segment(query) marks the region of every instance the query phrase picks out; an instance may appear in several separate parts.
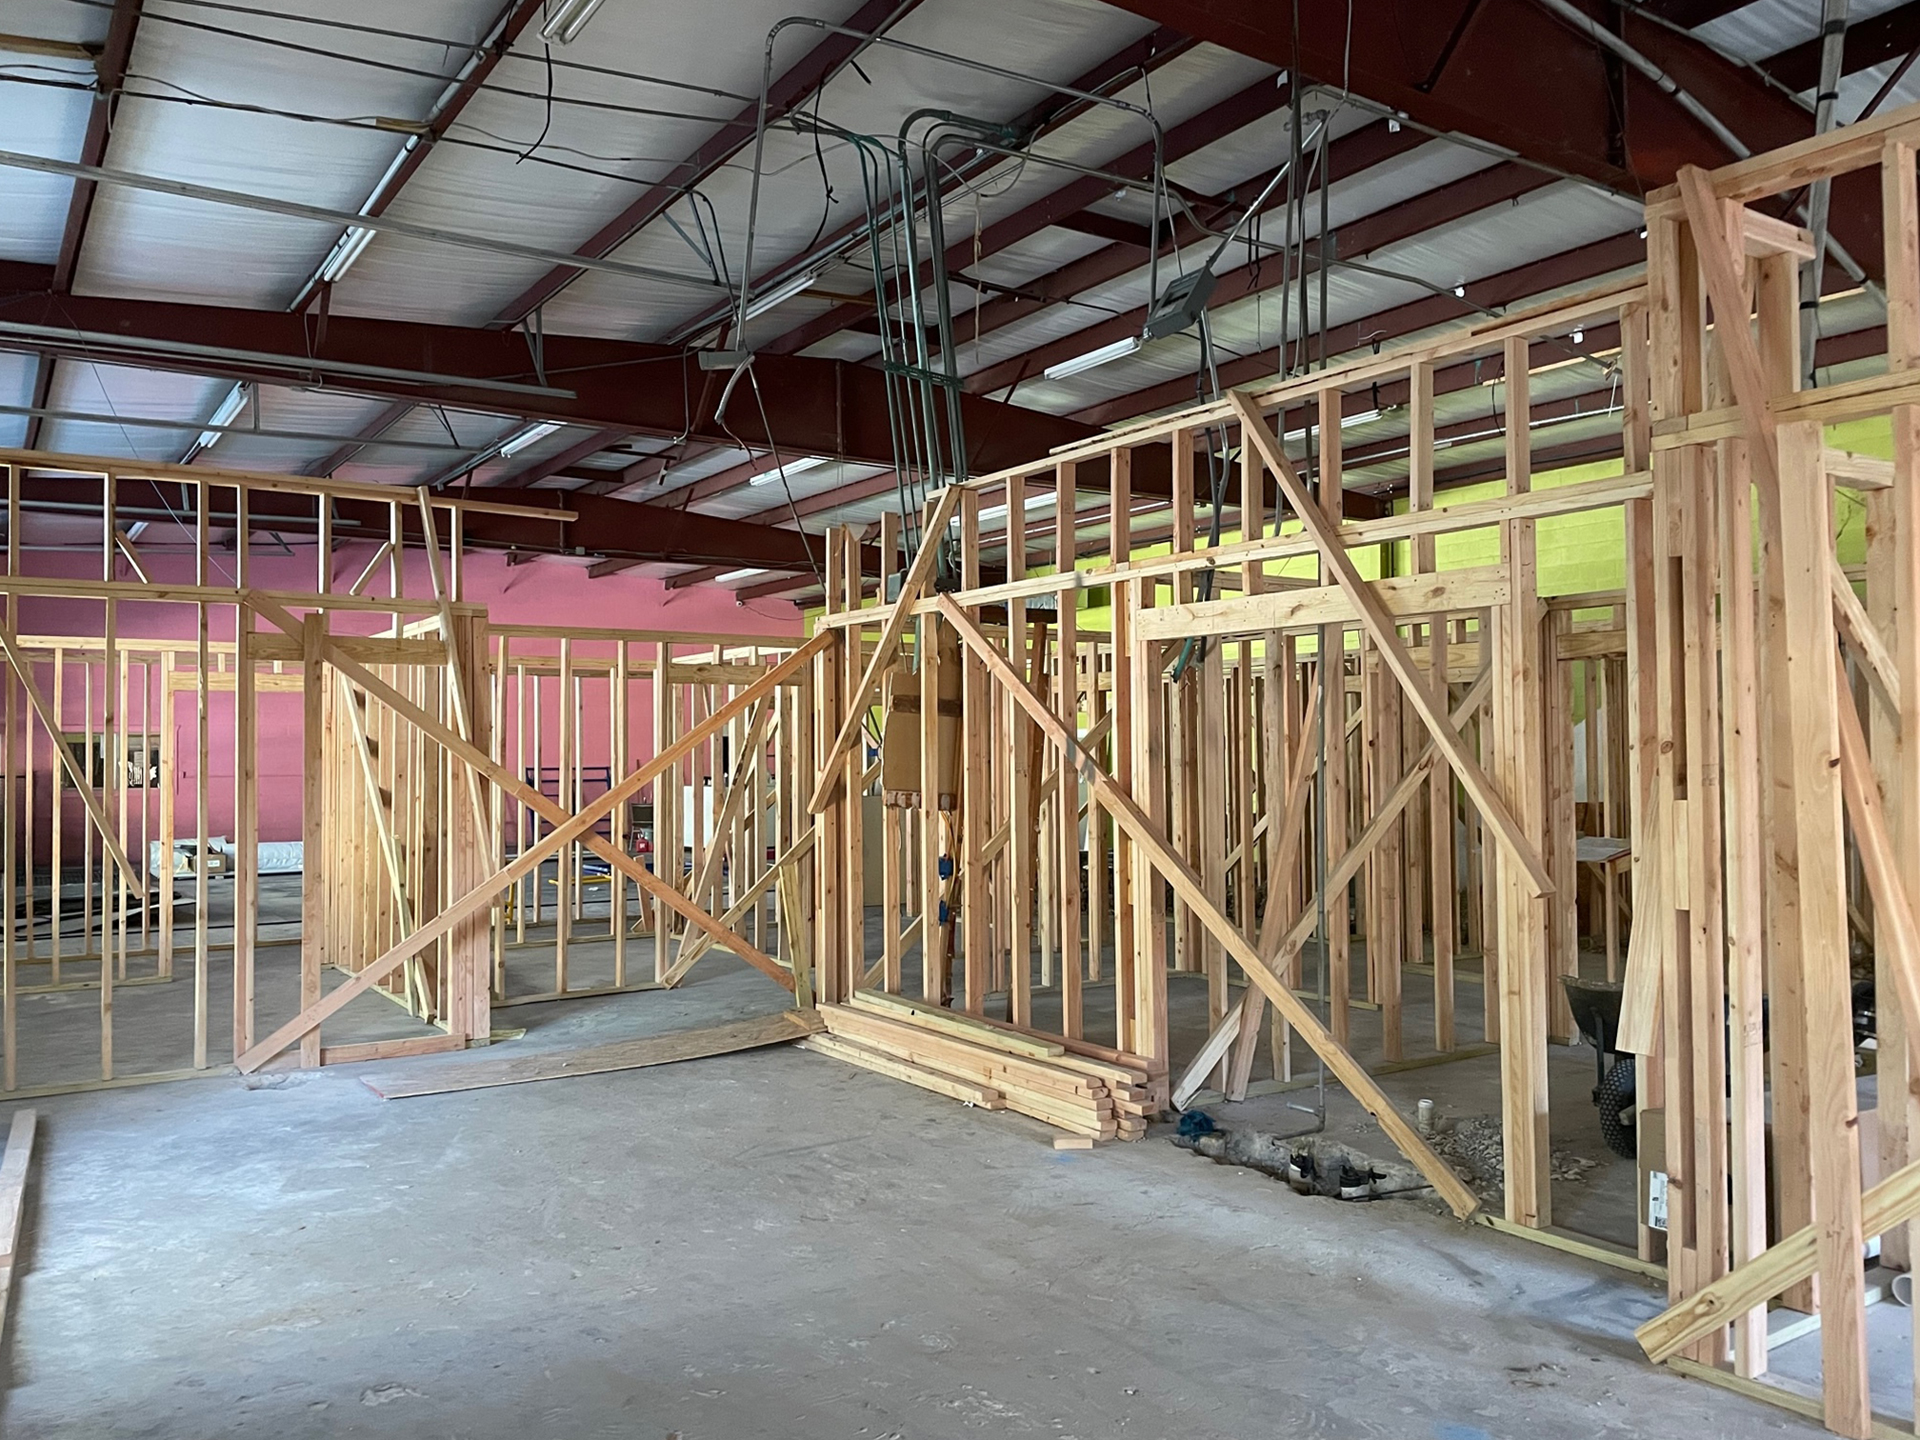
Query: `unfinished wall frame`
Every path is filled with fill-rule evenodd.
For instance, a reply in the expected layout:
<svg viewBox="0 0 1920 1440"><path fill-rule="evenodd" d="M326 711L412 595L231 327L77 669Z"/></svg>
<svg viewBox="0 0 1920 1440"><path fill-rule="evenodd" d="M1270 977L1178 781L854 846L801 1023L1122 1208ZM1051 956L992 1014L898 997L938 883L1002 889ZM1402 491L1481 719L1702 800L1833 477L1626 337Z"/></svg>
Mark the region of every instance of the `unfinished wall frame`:
<svg viewBox="0 0 1920 1440"><path fill-rule="evenodd" d="M720 634L490 626L485 610L461 599L463 509L541 520L563 513L326 481L0 452L12 538L21 536L24 476L59 476L100 496L95 574L35 573L26 546L10 543L4 585L6 884L15 917L0 957L0 1086L19 1094L201 1074L232 1059L253 1070L296 1046L289 1063L312 1065L397 1057L488 1042L494 1006L677 984L716 938L792 990L786 926L772 917L778 878L798 865L809 836L788 822L797 640ZM262 925L261 730L270 708L298 748L272 771L300 785L299 912ZM305 591L253 586L259 532L290 523L288 496L305 497L326 560ZM190 550L191 578L167 579L182 566L115 505L126 479L180 491L169 507ZM396 1002L382 1038L325 1044L317 1022L368 990ZM633 801L660 789L679 844L656 880L651 849L635 843ZM336 576L339 508L385 515L371 558ZM569 952L587 941L612 952L610 985L569 982ZM56 1020L41 997L98 992L98 1042L78 1034L69 1005ZM250 495L273 493L276 519L249 523ZM116 1008L141 1012L116 1054ZM627 979L629 944L643 948L644 979ZM408 596L407 575L430 582L430 596ZM636 753L654 770L631 784Z"/></svg>

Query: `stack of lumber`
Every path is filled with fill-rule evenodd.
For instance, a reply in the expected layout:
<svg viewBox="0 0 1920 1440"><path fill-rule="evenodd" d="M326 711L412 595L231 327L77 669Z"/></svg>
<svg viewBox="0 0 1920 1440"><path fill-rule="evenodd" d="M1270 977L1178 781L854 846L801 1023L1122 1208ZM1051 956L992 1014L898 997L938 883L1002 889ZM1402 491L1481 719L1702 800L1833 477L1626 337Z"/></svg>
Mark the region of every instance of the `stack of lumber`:
<svg viewBox="0 0 1920 1440"><path fill-rule="evenodd" d="M1156 1080L1139 1058L1090 1044L1042 1036L885 992L859 991L848 1003L820 1007L827 1033L802 1042L808 1048L982 1108L1017 1111L1073 1134L1103 1140L1144 1138L1148 1116L1156 1111L1164 1079Z"/></svg>

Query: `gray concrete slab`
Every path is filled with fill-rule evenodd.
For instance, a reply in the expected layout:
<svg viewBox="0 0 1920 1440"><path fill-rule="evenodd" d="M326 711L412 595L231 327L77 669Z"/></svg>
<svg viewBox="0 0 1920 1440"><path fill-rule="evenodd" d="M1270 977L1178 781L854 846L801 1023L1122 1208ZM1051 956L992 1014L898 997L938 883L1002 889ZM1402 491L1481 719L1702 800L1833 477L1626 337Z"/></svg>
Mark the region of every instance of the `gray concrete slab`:
<svg viewBox="0 0 1920 1440"><path fill-rule="evenodd" d="M1181 1437L1684 1437L1690 1440L1821 1433L1815 1425L1645 1365L1629 1330L1660 1307L1658 1291L1633 1277L1459 1224L1410 1199L1361 1207L1299 1197L1249 1171L1205 1164L1165 1141L1056 1153L1033 1121L979 1112L812 1054L781 1049L620 1074L382 1103L347 1069L242 1082L234 1077L41 1100L44 1139L7 1343L4 1434L36 1440L214 1436L639 1437L703 1440L923 1440L990 1435ZM717 965L682 992L513 1011L538 1047L704 1022L755 1009L758 980Z"/></svg>

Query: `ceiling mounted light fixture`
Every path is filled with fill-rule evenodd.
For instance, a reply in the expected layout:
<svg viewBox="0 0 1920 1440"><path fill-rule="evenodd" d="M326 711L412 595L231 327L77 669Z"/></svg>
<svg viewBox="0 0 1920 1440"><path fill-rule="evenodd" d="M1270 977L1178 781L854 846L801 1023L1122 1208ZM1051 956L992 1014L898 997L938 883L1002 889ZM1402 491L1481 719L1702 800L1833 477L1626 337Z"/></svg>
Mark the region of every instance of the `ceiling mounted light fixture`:
<svg viewBox="0 0 1920 1440"><path fill-rule="evenodd" d="M501 458L510 458L521 451L563 428L560 422L540 422L527 426L501 443L499 451Z"/></svg>
<svg viewBox="0 0 1920 1440"><path fill-rule="evenodd" d="M562 0L542 25L539 33L542 41L565 45L577 38L600 7L602 0Z"/></svg>
<svg viewBox="0 0 1920 1440"><path fill-rule="evenodd" d="M750 299L745 310L745 319L751 321L804 292L814 284L819 277L817 272L808 271L792 277L761 294Z"/></svg>
<svg viewBox="0 0 1920 1440"><path fill-rule="evenodd" d="M377 231L353 225L343 233L322 265L318 278L321 283L331 284L339 281L367 249Z"/></svg>
<svg viewBox="0 0 1920 1440"><path fill-rule="evenodd" d="M1140 350L1144 342L1139 336L1128 336L1094 350L1047 367L1043 373L1045 379L1058 381L1079 374L1133 354Z"/></svg>
<svg viewBox="0 0 1920 1440"><path fill-rule="evenodd" d="M201 432L195 443L196 450L205 450L217 443L224 432L223 427L230 425L243 409L252 388L246 382L235 385L217 408L208 422L209 428Z"/></svg>
<svg viewBox="0 0 1920 1440"><path fill-rule="evenodd" d="M746 567L726 572L714 577L714 583L724 584L756 577L769 573L763 568Z"/></svg>
<svg viewBox="0 0 1920 1440"><path fill-rule="evenodd" d="M806 456L778 465L749 478L748 487L758 487L779 482L783 477L788 478L829 463L826 457Z"/></svg>

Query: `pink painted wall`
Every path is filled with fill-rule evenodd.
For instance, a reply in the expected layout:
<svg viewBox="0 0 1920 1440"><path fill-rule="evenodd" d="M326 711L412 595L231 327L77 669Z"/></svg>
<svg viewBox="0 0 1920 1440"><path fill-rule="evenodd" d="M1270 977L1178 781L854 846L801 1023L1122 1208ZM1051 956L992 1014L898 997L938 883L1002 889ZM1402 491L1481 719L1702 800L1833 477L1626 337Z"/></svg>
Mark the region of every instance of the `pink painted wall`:
<svg viewBox="0 0 1920 1440"><path fill-rule="evenodd" d="M737 604L730 593L712 585L670 592L658 581L626 573L589 580L585 566L544 559L510 568L501 554L477 554L467 558L464 600L485 606L494 624L591 627L795 638L803 633L801 613L787 602L763 600ZM302 705L298 694L260 694L257 712L260 839L297 841L301 834ZM233 834L232 791L235 759L232 694L210 696L209 833ZM103 633L104 607L99 601L23 598L18 625L21 635L97 638ZM43 727L31 722L24 694L17 699L19 734L32 732L31 788L36 862L44 867L50 854L52 749ZM198 613L192 604L122 601L116 619L121 636L177 640L194 639ZM272 555L256 540L250 580L261 589L311 592L317 555L311 545ZM192 835L196 753L193 695L177 695L174 710L178 831ZM581 755L589 766L610 763L607 682L588 679L582 697ZM125 730L160 732L160 670L155 664L150 679L133 670L122 715ZM61 709L61 727L78 732L91 709L96 727L103 713L102 674L96 666L90 706L79 667L69 665ZM636 763L651 754L651 686L638 683L629 702L629 755ZM26 556L29 574L93 578L97 573L85 556L33 553ZM550 680L540 688L544 761L555 764L560 720L559 686ZM153 551L144 556L157 584L192 582L191 556ZM140 803L147 805L148 835L159 836L159 792L129 793L129 847L140 842ZM365 567L373 547L348 546L334 555L334 586L344 590ZM66 862L76 862L84 812L81 800L68 788L62 836ZM424 556L408 553L404 589L409 596L431 596ZM342 614L334 622L335 631L368 633L386 628L387 616ZM224 605L210 611L210 639L233 640L234 608ZM556 654L556 641L518 641L516 652ZM211 580L231 584L232 556L219 556ZM512 765L516 718L511 707L501 719ZM51 665L41 665L37 676L43 692L52 697ZM389 595L384 569L366 593ZM610 647L581 643L582 657L607 654Z"/></svg>

